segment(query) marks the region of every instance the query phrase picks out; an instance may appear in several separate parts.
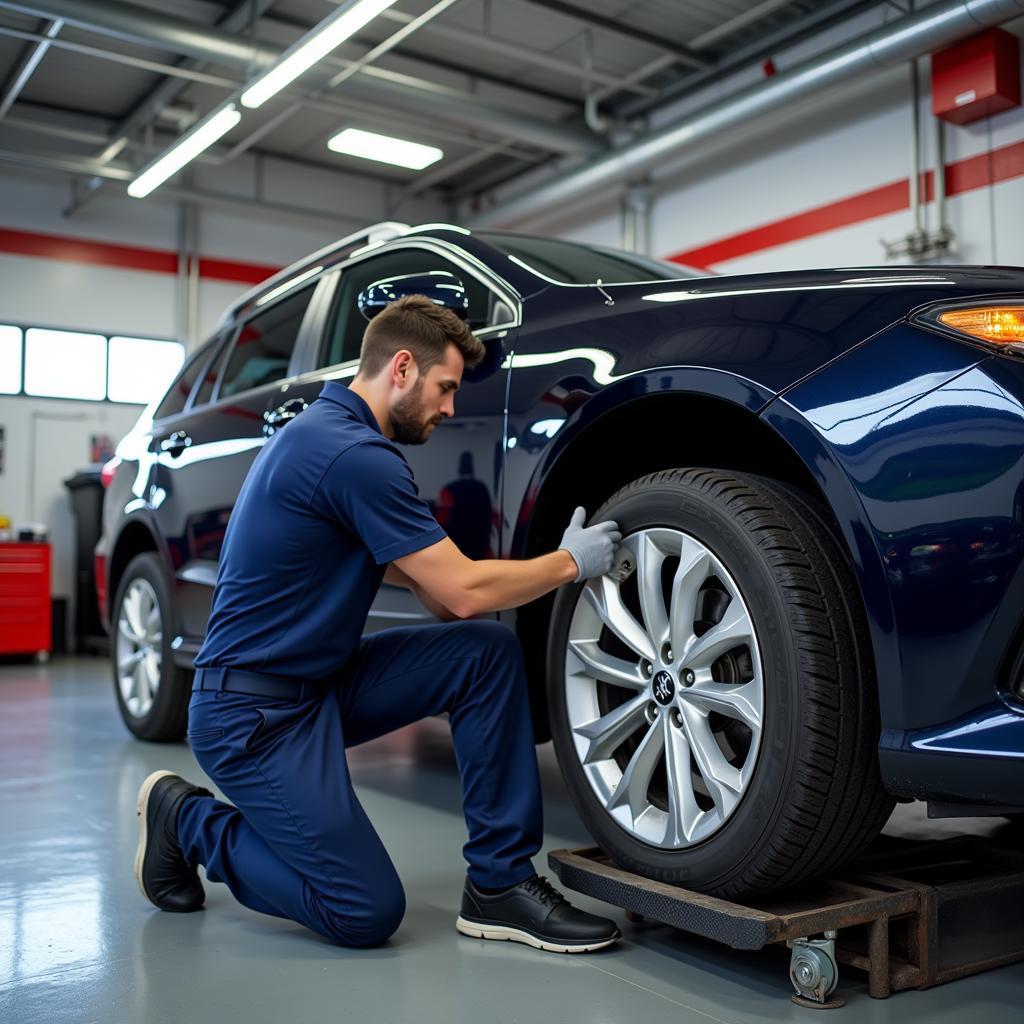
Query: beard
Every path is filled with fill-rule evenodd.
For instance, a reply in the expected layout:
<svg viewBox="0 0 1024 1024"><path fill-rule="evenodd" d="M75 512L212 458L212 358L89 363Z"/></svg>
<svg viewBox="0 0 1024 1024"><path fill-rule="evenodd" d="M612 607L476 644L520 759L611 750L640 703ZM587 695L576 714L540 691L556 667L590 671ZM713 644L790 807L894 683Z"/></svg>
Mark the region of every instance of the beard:
<svg viewBox="0 0 1024 1024"><path fill-rule="evenodd" d="M433 421L432 419L424 419L420 398L422 390L422 379L418 379L408 394L396 402L390 410L391 427L394 433L393 440L401 444L414 445L423 443L428 439L429 433L428 428Z"/></svg>

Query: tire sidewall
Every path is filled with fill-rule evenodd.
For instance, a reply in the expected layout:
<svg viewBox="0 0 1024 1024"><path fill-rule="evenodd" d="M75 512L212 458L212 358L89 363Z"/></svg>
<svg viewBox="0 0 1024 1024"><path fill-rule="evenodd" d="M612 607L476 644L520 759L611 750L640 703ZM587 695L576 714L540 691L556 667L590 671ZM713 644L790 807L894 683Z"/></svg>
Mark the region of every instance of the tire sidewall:
<svg viewBox="0 0 1024 1024"><path fill-rule="evenodd" d="M187 707L185 688L187 673L177 667L173 662L172 640L174 633L173 611L170 592L158 556L153 553L144 553L134 557L126 568L118 584L111 620L111 657L115 696L122 719L131 733L140 739L156 741L179 739L184 727L182 707ZM121 694L117 661L117 632L124 597L133 581L143 578L152 586L159 606L161 629L161 653L160 680L154 700L147 714L142 717L133 716L127 709Z"/></svg>
<svg viewBox="0 0 1024 1024"><path fill-rule="evenodd" d="M554 604L548 651L548 691L552 733L556 752L574 802L588 830L613 857L651 877L700 888L714 888L718 883L742 872L753 863L783 810L796 767L802 720L799 686L799 656L788 619L782 590L766 556L751 533L714 498L686 481L654 481L640 490L613 497L594 514L592 522L614 519L624 536L646 528L661 527L680 529L696 538L717 556L738 585L754 624L761 656L764 691L762 734L753 775L740 802L725 824L712 836L693 847L667 851L640 841L615 822L600 806L579 761L568 727L565 694L565 660L569 622L585 583L571 584L558 593Z"/></svg>

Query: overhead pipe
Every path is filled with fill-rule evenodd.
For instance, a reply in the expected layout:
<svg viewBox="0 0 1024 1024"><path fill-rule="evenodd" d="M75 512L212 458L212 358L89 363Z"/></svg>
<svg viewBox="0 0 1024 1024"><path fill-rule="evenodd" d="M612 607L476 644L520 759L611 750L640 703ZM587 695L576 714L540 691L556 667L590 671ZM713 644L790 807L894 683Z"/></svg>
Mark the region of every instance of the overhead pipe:
<svg viewBox="0 0 1024 1024"><path fill-rule="evenodd" d="M556 208L563 210L574 202L591 201L595 195L652 170L689 148L818 91L836 85L877 68L902 64L967 36L1024 14L1024 0L944 0L901 20L865 34L837 48L717 102L647 136L625 144L575 170L568 171L547 184L535 184L473 217L469 222L474 227L507 226Z"/></svg>
<svg viewBox="0 0 1024 1024"><path fill-rule="evenodd" d="M118 38L188 56L256 71L271 64L284 51L260 42L253 42L186 19L115 0L0 0L0 7L41 17L62 17L67 23ZM604 147L585 127L546 121L473 96L458 90L370 65L346 85L346 91L370 104L387 104L525 142L554 153L591 155ZM333 56L320 63L332 74L352 63Z"/></svg>

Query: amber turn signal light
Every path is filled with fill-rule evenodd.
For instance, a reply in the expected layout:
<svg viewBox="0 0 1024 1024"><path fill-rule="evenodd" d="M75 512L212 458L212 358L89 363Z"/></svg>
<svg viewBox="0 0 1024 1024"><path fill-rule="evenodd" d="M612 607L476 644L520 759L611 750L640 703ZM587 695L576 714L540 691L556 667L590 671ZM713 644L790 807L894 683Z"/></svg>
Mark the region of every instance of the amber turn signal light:
<svg viewBox="0 0 1024 1024"><path fill-rule="evenodd" d="M938 322L949 328L1000 348L1006 348L1018 353L1024 353L1024 305L1016 306L988 306L944 311L938 317Z"/></svg>

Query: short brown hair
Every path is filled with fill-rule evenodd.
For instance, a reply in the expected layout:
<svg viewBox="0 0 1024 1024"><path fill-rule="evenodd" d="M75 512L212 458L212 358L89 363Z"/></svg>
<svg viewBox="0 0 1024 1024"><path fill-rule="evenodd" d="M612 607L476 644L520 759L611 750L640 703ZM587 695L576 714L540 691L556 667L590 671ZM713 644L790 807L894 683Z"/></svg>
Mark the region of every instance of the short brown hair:
<svg viewBox="0 0 1024 1024"><path fill-rule="evenodd" d="M391 302L371 320L364 333L360 353L359 376L374 379L388 364L398 351L405 349L411 352L421 377L433 367L444 360L448 344L456 344L462 353L466 368L473 368L485 357L485 347L471 332L466 324L453 310L438 305L424 295L408 295Z"/></svg>

